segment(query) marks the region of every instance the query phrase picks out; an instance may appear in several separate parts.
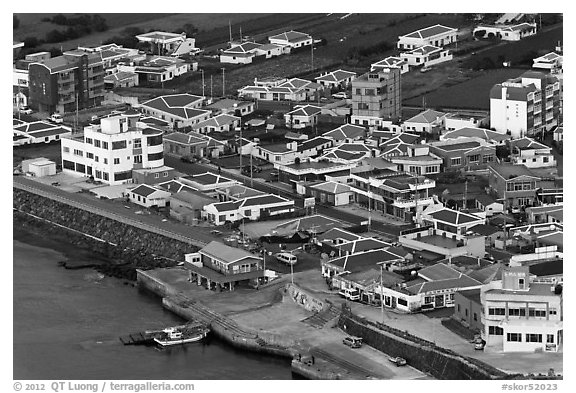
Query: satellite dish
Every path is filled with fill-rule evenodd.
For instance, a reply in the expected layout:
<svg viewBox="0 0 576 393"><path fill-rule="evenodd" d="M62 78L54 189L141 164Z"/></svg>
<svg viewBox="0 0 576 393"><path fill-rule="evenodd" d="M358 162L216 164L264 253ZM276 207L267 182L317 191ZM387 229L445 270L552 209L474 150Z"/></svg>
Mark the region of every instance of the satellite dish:
<svg viewBox="0 0 576 393"><path fill-rule="evenodd" d="M410 276L414 276L418 273L414 270L412 270L410 274L412 275Z"/></svg>

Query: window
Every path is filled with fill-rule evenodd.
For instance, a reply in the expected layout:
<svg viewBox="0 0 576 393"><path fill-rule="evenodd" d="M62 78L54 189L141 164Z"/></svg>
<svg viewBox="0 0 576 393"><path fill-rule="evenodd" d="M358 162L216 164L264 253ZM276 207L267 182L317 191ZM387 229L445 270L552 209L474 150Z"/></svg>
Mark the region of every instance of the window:
<svg viewBox="0 0 576 393"><path fill-rule="evenodd" d="M112 142L112 150L125 149L127 146L127 144L125 140L121 140L123 141L116 141Z"/></svg>
<svg viewBox="0 0 576 393"><path fill-rule="evenodd" d="M455 158L452 158L451 161L451 166L457 166L461 165L461 158L459 157Z"/></svg>
<svg viewBox="0 0 576 393"><path fill-rule="evenodd" d="M519 289L525 289L525 280L523 278L519 278L518 281Z"/></svg>
<svg viewBox="0 0 576 393"><path fill-rule="evenodd" d="M550 162L549 161L549 157L544 156L543 158L543 162L546 163Z"/></svg>
<svg viewBox="0 0 576 393"><path fill-rule="evenodd" d="M525 316L525 308L509 308L508 311L508 315L511 316Z"/></svg>
<svg viewBox="0 0 576 393"><path fill-rule="evenodd" d="M479 162L480 160L480 155L478 154L473 155L469 156L469 162L473 163L474 162Z"/></svg>
<svg viewBox="0 0 576 393"><path fill-rule="evenodd" d="M168 172L163 172L163 177L168 177Z"/></svg>
<svg viewBox="0 0 576 393"><path fill-rule="evenodd" d="M488 333L490 335L503 335L503 330L501 327L495 326L489 326Z"/></svg>
<svg viewBox="0 0 576 393"><path fill-rule="evenodd" d="M81 157L83 156L83 152L81 150L75 149L74 150L74 155L80 156Z"/></svg>
<svg viewBox="0 0 576 393"><path fill-rule="evenodd" d="M87 152L86 157L89 159L93 159L94 157L93 153Z"/></svg>
<svg viewBox="0 0 576 393"><path fill-rule="evenodd" d="M113 161L115 165L120 164L120 158L114 158L114 161Z"/></svg>
<svg viewBox="0 0 576 393"><path fill-rule="evenodd" d="M139 137L138 139L134 139L134 144L133 148L136 149L141 148L141 140Z"/></svg>
<svg viewBox="0 0 576 393"><path fill-rule="evenodd" d="M65 160L63 160L63 164L62 164L64 169L74 170L75 168L75 163L71 161Z"/></svg>
<svg viewBox="0 0 576 393"><path fill-rule="evenodd" d="M468 309L465 309L465 315L467 318L468 314Z"/></svg>
<svg viewBox="0 0 576 393"><path fill-rule="evenodd" d="M94 156L94 160L95 162L99 162L99 157L98 156Z"/></svg>
<svg viewBox="0 0 576 393"><path fill-rule="evenodd" d="M488 314L491 315L501 315L501 316L505 315L505 308L489 308L488 310Z"/></svg>
<svg viewBox="0 0 576 393"><path fill-rule="evenodd" d="M99 140L94 140L94 145L95 147L100 148L101 146L101 141Z"/></svg>
<svg viewBox="0 0 576 393"><path fill-rule="evenodd" d="M160 175L159 173L155 173L154 176L155 179L157 179L161 176Z"/></svg>
<svg viewBox="0 0 576 393"><path fill-rule="evenodd" d="M361 95L361 89L357 88L356 90L355 88L355 94L357 95Z"/></svg>
<svg viewBox="0 0 576 393"><path fill-rule="evenodd" d="M547 343L549 343L553 344L554 342L554 334L547 334Z"/></svg>
<svg viewBox="0 0 576 393"><path fill-rule="evenodd" d="M114 180L116 181L120 181L130 179L132 178L132 171L130 170L128 171L114 173Z"/></svg>
<svg viewBox="0 0 576 393"><path fill-rule="evenodd" d="M529 316L532 317L546 317L546 311L544 310L538 310L533 308L529 308Z"/></svg>
<svg viewBox="0 0 576 393"><path fill-rule="evenodd" d="M557 315L557 310L553 308L550 308L549 311L549 315Z"/></svg>
<svg viewBox="0 0 576 393"><path fill-rule="evenodd" d="M358 109L361 110L368 110L368 104L366 103L358 103Z"/></svg>
<svg viewBox="0 0 576 393"><path fill-rule="evenodd" d="M163 152L159 152L159 153L148 154L148 161L153 161L163 159Z"/></svg>
<svg viewBox="0 0 576 393"><path fill-rule="evenodd" d="M108 148L108 142L104 142L103 140L102 144L102 148L107 150Z"/></svg>
<svg viewBox="0 0 576 393"><path fill-rule="evenodd" d="M225 215L221 215L220 214L219 219L220 222L224 222L226 218Z"/></svg>
<svg viewBox="0 0 576 393"><path fill-rule="evenodd" d="M70 148L68 147L63 147L63 151L64 153L68 153L70 152Z"/></svg>
<svg viewBox="0 0 576 393"><path fill-rule="evenodd" d="M137 155L135 156L134 157L134 163L138 163L136 164L142 163L142 155Z"/></svg>
<svg viewBox="0 0 576 393"><path fill-rule="evenodd" d="M365 89L364 92L365 95L370 96L374 96L375 94L375 90L373 89Z"/></svg>
<svg viewBox="0 0 576 393"><path fill-rule="evenodd" d="M537 342L541 343L542 341L542 334L533 334L527 333L525 336L526 342Z"/></svg>
<svg viewBox="0 0 576 393"><path fill-rule="evenodd" d="M94 143L92 142L94 141L90 138L85 138L85 143L90 144Z"/></svg>
<svg viewBox="0 0 576 393"><path fill-rule="evenodd" d="M473 313L473 320L475 321L479 320L477 318L477 313Z"/></svg>
<svg viewBox="0 0 576 393"><path fill-rule="evenodd" d="M251 216L251 210L247 210L244 212L244 216Z"/></svg>
<svg viewBox="0 0 576 393"><path fill-rule="evenodd" d="M424 300L425 305L426 304L435 302L434 301L434 297L432 296L426 296ZM460 305L458 305L457 308L458 308L458 312L460 312Z"/></svg>
<svg viewBox="0 0 576 393"><path fill-rule="evenodd" d="M407 306L407 304L408 304L406 300L402 298L398 298L397 301L398 304L403 306Z"/></svg>
<svg viewBox="0 0 576 393"><path fill-rule="evenodd" d="M507 333L507 341L510 342L522 342L521 337L521 333Z"/></svg>
<svg viewBox="0 0 576 393"><path fill-rule="evenodd" d="M102 172L98 170L95 171L95 176L97 179L101 179L102 177Z"/></svg>
<svg viewBox="0 0 576 393"><path fill-rule="evenodd" d="M108 159L106 158L105 159L104 157L103 162L106 166L108 163Z"/></svg>

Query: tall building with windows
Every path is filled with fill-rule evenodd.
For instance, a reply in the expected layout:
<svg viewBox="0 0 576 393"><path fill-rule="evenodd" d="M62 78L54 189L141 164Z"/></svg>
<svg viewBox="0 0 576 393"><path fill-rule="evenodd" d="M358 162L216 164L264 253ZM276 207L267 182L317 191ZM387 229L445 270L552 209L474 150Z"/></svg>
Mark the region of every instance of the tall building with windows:
<svg viewBox="0 0 576 393"><path fill-rule="evenodd" d="M400 69L391 68L375 72L369 72L357 78L352 81L352 112L351 123L359 125L380 127L384 121L388 122L398 120L401 115L401 90Z"/></svg>
<svg viewBox="0 0 576 393"><path fill-rule="evenodd" d="M495 85L490 92L490 127L501 133L509 133L514 139L529 136L536 136L557 126L560 115L560 83L557 78L547 73L536 71L527 71L517 78Z"/></svg>
<svg viewBox="0 0 576 393"><path fill-rule="evenodd" d="M100 124L86 127L83 133L61 139L62 167L64 172L75 175L93 177L97 180L111 185L115 185L132 182L132 171L138 169L150 169L159 168L164 166L162 130L153 128L146 124L138 121L140 114L134 110L118 116L101 119Z"/></svg>
<svg viewBox="0 0 576 393"><path fill-rule="evenodd" d="M30 106L38 111L51 113L56 112L60 113L69 112L90 107L99 106L104 99L104 76L105 72L100 54L96 53L87 53L77 50L66 52L60 56L33 63L28 66L29 80Z"/></svg>
<svg viewBox="0 0 576 393"><path fill-rule="evenodd" d="M539 283L531 281L528 267L507 267L502 272L502 279L483 286L481 289L482 319L483 330L482 334L487 346L505 352L533 352L538 350L552 352L556 352L562 347L563 339L563 307L561 286L549 283Z"/></svg>

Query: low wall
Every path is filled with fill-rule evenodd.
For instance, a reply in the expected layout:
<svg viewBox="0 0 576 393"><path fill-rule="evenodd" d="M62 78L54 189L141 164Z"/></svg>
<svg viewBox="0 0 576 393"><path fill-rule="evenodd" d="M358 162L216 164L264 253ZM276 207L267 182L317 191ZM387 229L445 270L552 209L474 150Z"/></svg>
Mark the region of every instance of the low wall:
<svg viewBox="0 0 576 393"><path fill-rule="evenodd" d="M316 312L320 312L325 308L326 304L324 301L318 299L313 295L309 292L303 289L292 284L287 284L288 295L294 302L308 311Z"/></svg>
<svg viewBox="0 0 576 393"><path fill-rule="evenodd" d="M379 323L371 323L364 319L345 311L341 316L338 325L349 334L361 337L367 345L393 356L399 356L405 358L409 365L438 379L457 380L500 379L509 378L510 375L476 359L468 358L420 339L407 333L402 335L402 331L395 334L394 329Z"/></svg>

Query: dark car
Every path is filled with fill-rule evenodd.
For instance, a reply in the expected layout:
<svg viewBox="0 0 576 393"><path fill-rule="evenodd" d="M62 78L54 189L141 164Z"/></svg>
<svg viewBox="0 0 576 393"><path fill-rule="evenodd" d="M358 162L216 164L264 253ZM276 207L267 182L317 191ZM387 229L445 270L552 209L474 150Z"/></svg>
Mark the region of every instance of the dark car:
<svg viewBox="0 0 576 393"><path fill-rule="evenodd" d="M179 159L183 162L188 163L193 163L195 162L195 158L190 156L183 156Z"/></svg>
<svg viewBox="0 0 576 393"><path fill-rule="evenodd" d="M343 338L343 344L344 344L352 348L359 348L362 346L363 340L361 337L350 336Z"/></svg>
<svg viewBox="0 0 576 393"><path fill-rule="evenodd" d="M408 363L407 362L404 358L400 357L390 357L387 359L393 363L395 363L397 367L404 366Z"/></svg>
<svg viewBox="0 0 576 393"><path fill-rule="evenodd" d="M252 172L252 174L259 173L263 170L262 169L258 167L253 165L252 168L248 165L249 166L244 166L242 169L242 174L249 176Z"/></svg>

